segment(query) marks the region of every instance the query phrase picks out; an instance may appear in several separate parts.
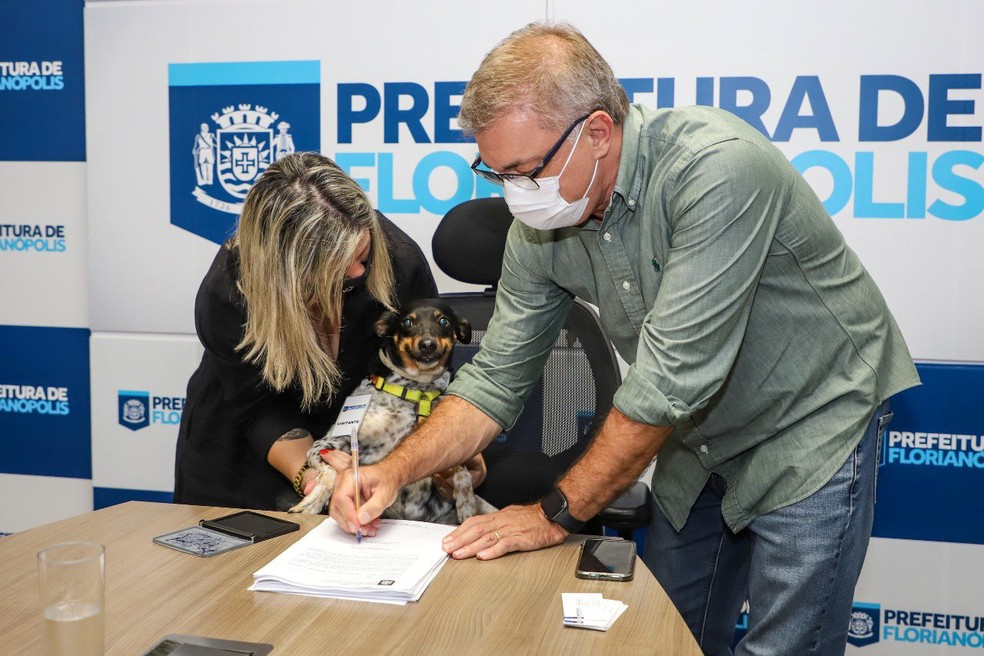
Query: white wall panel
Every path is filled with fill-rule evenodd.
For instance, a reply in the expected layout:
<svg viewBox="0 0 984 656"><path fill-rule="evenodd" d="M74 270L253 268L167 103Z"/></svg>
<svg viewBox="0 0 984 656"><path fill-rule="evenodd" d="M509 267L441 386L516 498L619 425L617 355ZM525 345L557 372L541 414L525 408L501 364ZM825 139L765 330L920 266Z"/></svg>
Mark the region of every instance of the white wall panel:
<svg viewBox="0 0 984 656"><path fill-rule="evenodd" d="M848 654L915 656L979 653L984 643L984 628L981 624L982 600L980 592L984 587L984 570L980 567L984 554L984 546L873 538L855 595L855 610L863 614L872 606L877 606L879 629L877 642L861 647L848 646Z"/></svg>
<svg viewBox="0 0 984 656"><path fill-rule="evenodd" d="M169 492L173 490L175 444L188 380L201 359L202 348L196 337L181 336L93 333L90 342L90 360L91 364L93 484L96 488L112 488Z"/></svg>
<svg viewBox="0 0 984 656"><path fill-rule="evenodd" d="M169 63L300 61L321 62L321 148L329 157L348 152L353 176L362 179L381 208L419 241L427 253L437 216L422 209L413 189L412 177L427 155L456 158L457 177L450 167L436 167L423 198L450 199L456 191L470 197L475 181L467 167L476 152L473 144L434 144L435 81L466 81L490 46L514 28L545 15L545 4L513 0L499 4L477 21L456 2L405 3L393 1L345 4L310 1L276 2L88 2L86 8L87 117L92 297L91 316L93 330L177 333L193 333L192 312L194 294L217 246L170 224L169 161L171 139L187 145L189 163L193 133L169 134ZM376 117L354 127L353 143L337 144L339 83L365 84L382 96L388 84L408 83L426 93L415 101L411 93L390 103L389 115L418 101L429 105L421 121L425 133L412 134L405 125L398 130L398 143L385 143L386 103ZM218 108L202 107L203 123Z"/></svg>
<svg viewBox="0 0 984 656"><path fill-rule="evenodd" d="M87 479L9 474L0 474L0 497L3 501L0 507L0 533L13 533L84 513L92 510L92 481Z"/></svg>
<svg viewBox="0 0 984 656"><path fill-rule="evenodd" d="M804 172L823 200L835 192L849 199L833 218L882 289L917 359L984 361L984 344L978 329L984 317L984 260L975 254L984 239L984 161L980 133L984 120L984 94L980 88L984 48L976 27L984 22L984 6L967 0L899 4L890 2L858 3L842 0L815 5L792 5L761 0L739 3L704 0L695 2L609 3L604 12L585 0L556 0L550 17L577 25L622 78L673 78L676 106L696 103L699 83L712 85L715 105L722 105L721 78L758 91L738 91L734 105L762 103L761 124L774 137L791 96L791 115L823 114L822 108L792 93L796 83L815 76L822 92L809 98L825 101L837 140L823 140L816 128L797 128L787 140L775 142L791 159L814 150L835 163L836 175L821 166ZM879 125L888 126L900 121L906 108L920 118L910 134L882 142L861 138L861 114L877 112ZM861 102L861 76L896 76L914 90L906 104L899 93L883 91L876 102ZM930 93L930 81L954 74L977 76L964 87ZM969 127L977 133L969 141L937 140L929 132L944 127ZM959 220L934 217L932 206L937 200L958 207ZM637 100L655 107L660 84L654 83L654 93L639 93ZM926 160L926 172L910 168L911 157Z"/></svg>
<svg viewBox="0 0 984 656"><path fill-rule="evenodd" d="M87 248L85 206L85 164L77 162L0 162L0 178L3 182L0 194L0 281L0 325L88 327L88 292L86 272Z"/></svg>

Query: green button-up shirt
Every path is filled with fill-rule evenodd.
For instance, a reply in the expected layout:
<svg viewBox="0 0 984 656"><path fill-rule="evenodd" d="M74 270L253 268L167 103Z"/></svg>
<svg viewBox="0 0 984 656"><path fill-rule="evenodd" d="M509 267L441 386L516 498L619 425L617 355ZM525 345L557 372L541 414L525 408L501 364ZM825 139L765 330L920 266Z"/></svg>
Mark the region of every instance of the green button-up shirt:
<svg viewBox="0 0 984 656"><path fill-rule="evenodd" d="M615 189L601 223L591 219L584 227L539 231L514 221L508 236L494 315L474 363L461 369L448 392L468 400L504 427L511 427L537 379L574 295L598 306L604 331L630 367L613 403L624 414L637 422L674 427L658 456L651 488L664 514L679 531L712 471L723 476L728 485L721 512L735 532L761 515L809 496L827 482L856 446L875 408L888 397L919 382L910 354L878 288L805 180L767 139L731 113L706 107L655 110L633 105L623 125L622 148Z"/></svg>

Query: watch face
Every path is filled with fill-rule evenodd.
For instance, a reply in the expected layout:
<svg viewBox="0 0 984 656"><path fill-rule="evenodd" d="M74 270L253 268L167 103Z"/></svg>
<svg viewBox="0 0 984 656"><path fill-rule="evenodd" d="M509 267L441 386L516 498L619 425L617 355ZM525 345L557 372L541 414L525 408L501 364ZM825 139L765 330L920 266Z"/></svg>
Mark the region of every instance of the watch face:
<svg viewBox="0 0 984 656"><path fill-rule="evenodd" d="M541 505L547 518L553 520L567 509L567 502L561 491L555 488L542 499Z"/></svg>
<svg viewBox="0 0 984 656"><path fill-rule="evenodd" d="M555 488L541 500L541 506L546 517L550 520L558 524L563 528L570 533L576 532L585 524L570 514L567 501L563 494L560 490Z"/></svg>

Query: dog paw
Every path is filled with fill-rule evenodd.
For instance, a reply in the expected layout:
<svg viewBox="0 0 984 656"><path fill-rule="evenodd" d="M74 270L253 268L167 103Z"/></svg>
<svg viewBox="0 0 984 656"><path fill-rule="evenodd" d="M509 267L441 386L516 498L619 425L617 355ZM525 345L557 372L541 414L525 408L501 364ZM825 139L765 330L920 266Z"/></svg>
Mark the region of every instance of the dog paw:
<svg viewBox="0 0 984 656"><path fill-rule="evenodd" d="M499 508L494 506L479 496L475 494L476 507L476 514L481 515L498 512Z"/></svg>
<svg viewBox="0 0 984 656"><path fill-rule="evenodd" d="M292 513L315 514L319 514L324 507L324 504L313 498L315 495L309 495L290 508L288 512Z"/></svg>
<svg viewBox="0 0 984 656"><path fill-rule="evenodd" d="M288 512L292 513L305 514L319 514L321 511L317 509L312 506L308 506L303 504L297 504L289 509Z"/></svg>
<svg viewBox="0 0 984 656"><path fill-rule="evenodd" d="M458 521L460 523L477 514L476 498L472 487L470 474L464 467L460 466L453 469L452 483L453 491L453 499L455 504Z"/></svg>

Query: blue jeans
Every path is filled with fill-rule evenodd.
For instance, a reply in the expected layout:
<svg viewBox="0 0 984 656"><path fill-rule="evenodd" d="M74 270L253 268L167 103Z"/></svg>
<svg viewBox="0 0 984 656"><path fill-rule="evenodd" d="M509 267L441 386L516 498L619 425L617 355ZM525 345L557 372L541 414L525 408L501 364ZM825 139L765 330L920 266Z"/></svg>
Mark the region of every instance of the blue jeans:
<svg viewBox="0 0 984 656"><path fill-rule="evenodd" d="M678 534L655 506L653 510L644 560L682 615L704 653L712 656L730 654L736 621L744 601L749 600L748 631L734 653L753 655L824 655L844 654L854 591L863 564L872 527L877 471L882 434L892 415L887 402L876 410L859 444L827 484L808 498L755 519L748 527L735 534L725 525L721 513L721 498L727 486L721 476L713 475L697 500L683 529Z"/></svg>

